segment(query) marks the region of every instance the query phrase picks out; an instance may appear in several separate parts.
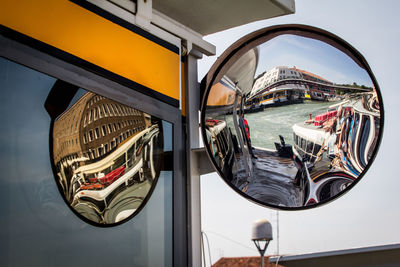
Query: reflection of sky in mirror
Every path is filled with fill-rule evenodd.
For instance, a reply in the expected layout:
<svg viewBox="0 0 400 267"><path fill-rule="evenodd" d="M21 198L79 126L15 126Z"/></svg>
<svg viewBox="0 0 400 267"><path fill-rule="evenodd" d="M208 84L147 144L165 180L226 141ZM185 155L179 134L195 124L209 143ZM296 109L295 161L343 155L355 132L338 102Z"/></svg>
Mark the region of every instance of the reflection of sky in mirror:
<svg viewBox="0 0 400 267"><path fill-rule="evenodd" d="M291 35L281 35L265 43L260 46L260 54L259 63L256 71L256 75L273 68L279 66L295 67L299 69L305 70L320 76L336 84L353 84L354 81L359 85L363 85L372 87L372 83L366 71L362 69L348 56L339 50L326 43L316 40L299 36Z"/></svg>

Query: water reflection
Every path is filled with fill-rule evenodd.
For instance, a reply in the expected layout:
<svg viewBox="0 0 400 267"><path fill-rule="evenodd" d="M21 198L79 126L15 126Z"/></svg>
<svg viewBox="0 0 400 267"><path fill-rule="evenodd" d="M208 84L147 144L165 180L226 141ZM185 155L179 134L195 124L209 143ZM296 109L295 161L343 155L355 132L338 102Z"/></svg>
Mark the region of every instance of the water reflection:
<svg viewBox="0 0 400 267"><path fill-rule="evenodd" d="M359 178L367 166L376 149L381 125L380 117L381 109L377 93L367 72L354 62L348 55L329 45L320 41L293 35L281 35L250 50L236 60L235 64L226 71L222 78L211 86L205 106L203 126L210 154L221 175L229 184L249 197L267 205L290 207L300 207L314 204L331 199ZM323 102L324 109L314 109Z"/></svg>
<svg viewBox="0 0 400 267"><path fill-rule="evenodd" d="M160 129L160 120L140 111L93 93L86 92L54 121L53 134L53 160L57 175L57 181L62 190L67 201L73 209L91 221L102 224L110 224L119 222L129 217L142 206L149 196L159 174L160 158L162 151L162 133Z"/></svg>

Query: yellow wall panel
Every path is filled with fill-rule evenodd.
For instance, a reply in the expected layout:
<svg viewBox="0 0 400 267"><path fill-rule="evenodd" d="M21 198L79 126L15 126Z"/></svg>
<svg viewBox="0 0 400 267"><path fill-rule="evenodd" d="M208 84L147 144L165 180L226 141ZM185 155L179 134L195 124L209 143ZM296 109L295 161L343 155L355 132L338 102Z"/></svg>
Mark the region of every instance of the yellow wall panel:
<svg viewBox="0 0 400 267"><path fill-rule="evenodd" d="M82 7L67 0L2 0L0 11L0 23L9 28L50 45L126 78L179 101L179 66L180 62L178 54L98 15Z"/></svg>

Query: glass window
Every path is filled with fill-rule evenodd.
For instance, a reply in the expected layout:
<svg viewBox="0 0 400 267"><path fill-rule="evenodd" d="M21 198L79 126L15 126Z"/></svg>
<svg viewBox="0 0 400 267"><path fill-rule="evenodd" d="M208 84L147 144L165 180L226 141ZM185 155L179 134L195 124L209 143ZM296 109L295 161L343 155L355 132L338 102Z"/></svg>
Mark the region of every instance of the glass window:
<svg viewBox="0 0 400 267"><path fill-rule="evenodd" d="M93 141L94 137L93 139L93 131L91 130L90 129L88 133L89 135L89 141Z"/></svg>
<svg viewBox="0 0 400 267"><path fill-rule="evenodd" d="M313 149L313 147L314 143L310 141L307 142L306 152L308 153L312 153Z"/></svg>
<svg viewBox="0 0 400 267"><path fill-rule="evenodd" d="M0 233L3 242L2 251L8 266L75 266L78 262L80 266L172 266L172 184L173 178L172 171L159 170L154 174L148 169L136 173L131 184L123 171L111 173L105 168L95 169L95 164L100 165L96 158L95 151L100 144L89 144L83 146L88 150L82 150L80 142L71 142L68 151L59 150L63 145L76 138L82 141L85 135L82 129L70 136L69 127L61 127L54 120L53 151L49 151L49 136L51 118L44 107L50 91L56 83L56 79L0 57L0 111L7 115L0 118L3 129L0 133L0 193L4 206L1 222ZM152 121L158 124L146 128L145 143L160 152L171 151L172 145L172 124L153 117ZM106 185L112 197L107 204L101 197L91 198L91 194L101 196ZM146 168L148 161L152 160L156 167L161 159L160 154L154 154L152 159L144 159L142 168ZM75 101L93 94L81 89L76 94ZM109 222L124 222L117 227L94 227ZM123 145L101 159L108 161L108 156L115 152L123 154ZM146 198L146 188L154 188L151 198ZM63 114L75 111L72 104ZM89 140L93 140L93 132L89 130ZM129 219L137 210L141 210L134 218ZM140 203L147 200L147 205L140 207ZM57 135L57 130L68 136ZM23 258L15 255L20 255L23 250ZM80 116L88 113L81 111ZM71 120L64 123L75 123ZM121 178L123 182L116 184ZM52 165L49 160L52 155ZM115 190L111 188L115 183Z"/></svg>
<svg viewBox="0 0 400 267"><path fill-rule="evenodd" d="M95 137L96 139L100 138L99 128L97 126L95 129Z"/></svg>
<svg viewBox="0 0 400 267"><path fill-rule="evenodd" d="M98 110L100 119L101 118L103 118L103 111L99 105Z"/></svg>
<svg viewBox="0 0 400 267"><path fill-rule="evenodd" d="M98 117L98 109L96 108L94 108L94 121L96 121Z"/></svg>

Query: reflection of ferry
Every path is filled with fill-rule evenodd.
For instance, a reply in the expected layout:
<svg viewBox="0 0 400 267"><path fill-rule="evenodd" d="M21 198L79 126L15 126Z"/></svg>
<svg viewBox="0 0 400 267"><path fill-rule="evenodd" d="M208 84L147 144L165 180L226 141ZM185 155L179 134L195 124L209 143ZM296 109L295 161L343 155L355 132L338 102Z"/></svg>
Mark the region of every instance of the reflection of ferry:
<svg viewBox="0 0 400 267"><path fill-rule="evenodd" d="M300 123L293 125L294 139L294 144L295 148L302 158L306 158L310 162L314 162L316 158L318 153L322 147L325 143L325 139L326 135L325 130L321 127L323 127L324 123L331 121L332 119L336 119L337 111L335 110L333 111L329 111L325 113L315 116L313 122L305 123Z"/></svg>
<svg viewBox="0 0 400 267"><path fill-rule="evenodd" d="M362 173L371 158L377 142L377 138L379 134L380 118L376 94L368 93L352 95L349 99L337 105L338 109L316 116L312 122L295 124L293 127L295 152L311 165L310 171L308 175L309 183L309 197L305 204L315 203L334 195L342 190ZM325 150L327 155L324 156Z"/></svg>
<svg viewBox="0 0 400 267"><path fill-rule="evenodd" d="M314 91L310 91L310 95L309 95L312 100L325 101L329 101L336 100L338 96L334 93L328 92L328 93L323 91L315 90Z"/></svg>
<svg viewBox="0 0 400 267"><path fill-rule="evenodd" d="M74 198L72 202L72 206L82 209L82 202L101 213L107 206L110 210L110 204L117 195L132 185L148 182L150 183L156 176L154 165L153 153L155 138L158 134L158 126L154 125L127 139L117 147L117 149L104 158L93 163L79 167L75 170L71 181ZM145 192L139 193L137 197L141 198L137 206L141 203L151 186L145 186ZM144 175L145 170L148 174Z"/></svg>
<svg viewBox="0 0 400 267"><path fill-rule="evenodd" d="M286 85L282 86L279 86L247 100L245 110L245 112L259 111L258 107L263 107L261 108L297 103L302 103L304 98L304 89L293 87L289 87Z"/></svg>
<svg viewBox="0 0 400 267"><path fill-rule="evenodd" d="M366 166L374 150L376 143L379 130L379 124L380 120L379 113L374 109L368 106L368 99L371 99L371 94L366 93L358 96L351 100L347 100L338 110L335 110L316 116L312 124L299 123L293 126L295 148L301 156L306 157L312 163L316 158L317 154L322 146L327 145L327 139L328 135L324 129L324 124L326 129L333 120L337 120L337 140L336 145L340 147L338 152L342 152L346 154L343 156L342 161L346 161L345 169L357 176Z"/></svg>
<svg viewBox="0 0 400 267"><path fill-rule="evenodd" d="M322 92L316 91L312 91L310 95L312 100L327 101L327 100L329 96L330 95Z"/></svg>

